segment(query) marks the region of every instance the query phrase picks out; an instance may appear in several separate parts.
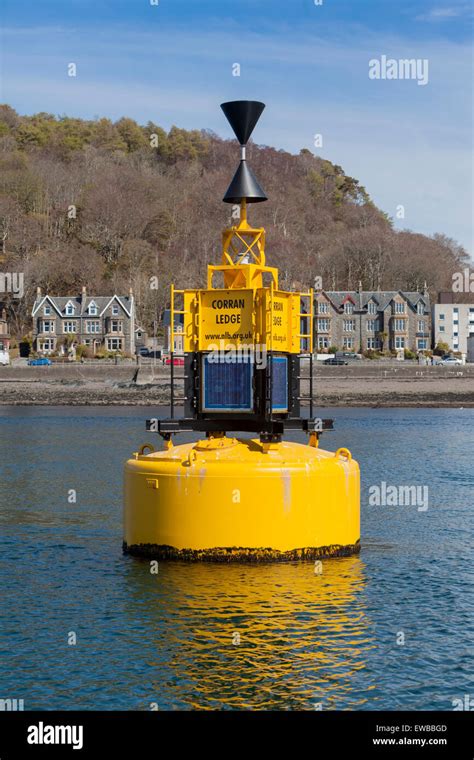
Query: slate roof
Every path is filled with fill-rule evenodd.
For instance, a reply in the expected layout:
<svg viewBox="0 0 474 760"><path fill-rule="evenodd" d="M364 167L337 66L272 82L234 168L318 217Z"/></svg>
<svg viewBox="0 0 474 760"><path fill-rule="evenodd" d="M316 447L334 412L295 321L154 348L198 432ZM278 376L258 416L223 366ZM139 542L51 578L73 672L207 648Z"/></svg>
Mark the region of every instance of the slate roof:
<svg viewBox="0 0 474 760"><path fill-rule="evenodd" d="M387 307L396 296L401 295L415 309L420 299L426 304L426 310L429 310L430 302L429 296L419 292L399 291L321 291L321 294L326 296L336 308L342 310L345 301L349 298L354 302L356 311L366 311L368 302L372 299L378 306L378 310L385 310Z"/></svg>
<svg viewBox="0 0 474 760"><path fill-rule="evenodd" d="M33 317L44 301L49 301L58 314L62 317L72 316L71 317L89 316L87 312L89 306L93 301L97 306L98 312L99 317L106 308L114 299L118 301L130 317L133 297L113 295L109 296L86 296L84 299L83 296L67 296L59 297L47 295L43 295L35 300L32 311ZM75 307L75 315L66 315L66 306L70 301Z"/></svg>

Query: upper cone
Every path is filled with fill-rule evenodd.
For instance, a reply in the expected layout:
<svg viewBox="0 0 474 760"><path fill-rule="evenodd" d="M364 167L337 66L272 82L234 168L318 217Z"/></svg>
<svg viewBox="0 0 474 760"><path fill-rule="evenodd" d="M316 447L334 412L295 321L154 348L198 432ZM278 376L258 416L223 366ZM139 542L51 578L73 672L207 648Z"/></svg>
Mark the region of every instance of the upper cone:
<svg viewBox="0 0 474 760"><path fill-rule="evenodd" d="M258 101L242 100L232 101L221 104L221 107L235 134L240 144L246 145L265 107L264 103Z"/></svg>

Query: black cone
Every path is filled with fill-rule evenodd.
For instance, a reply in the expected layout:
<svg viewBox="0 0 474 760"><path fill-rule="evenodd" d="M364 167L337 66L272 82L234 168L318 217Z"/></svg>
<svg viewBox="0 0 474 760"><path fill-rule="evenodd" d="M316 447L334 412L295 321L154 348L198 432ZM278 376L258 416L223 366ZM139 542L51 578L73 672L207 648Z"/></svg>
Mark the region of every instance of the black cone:
<svg viewBox="0 0 474 760"><path fill-rule="evenodd" d="M241 145L246 145L265 107L264 103L256 101L243 100L227 102L220 105L235 134Z"/></svg>
<svg viewBox="0 0 474 760"><path fill-rule="evenodd" d="M245 160L242 160L235 174L223 199L224 202L234 204L239 203L244 199L249 203L262 202L268 199L259 184L252 171L248 166Z"/></svg>

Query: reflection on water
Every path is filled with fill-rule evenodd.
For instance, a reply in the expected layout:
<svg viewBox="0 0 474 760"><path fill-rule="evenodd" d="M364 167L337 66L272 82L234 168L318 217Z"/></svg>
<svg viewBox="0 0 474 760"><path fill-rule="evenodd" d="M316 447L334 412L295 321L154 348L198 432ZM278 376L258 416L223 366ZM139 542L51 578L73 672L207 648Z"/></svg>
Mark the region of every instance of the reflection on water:
<svg viewBox="0 0 474 760"><path fill-rule="evenodd" d="M145 631L154 631L153 642L142 642L148 649L155 682L160 685L156 697L158 703L168 684L180 682L179 700L173 704L178 707L209 708L310 709L320 702L329 707L354 691L354 681L365 667L369 650L374 646L363 599L364 572L361 558L346 558L324 563L324 575L315 575L312 563L304 564L248 566L194 565L160 563L158 576L150 576L149 566L145 561L140 569L135 560L128 575L134 612L142 599L150 597L150 586L153 585L153 603L142 609ZM367 699L354 694L351 700L352 706L362 705ZM163 649L170 654L165 659Z"/></svg>
<svg viewBox="0 0 474 760"><path fill-rule="evenodd" d="M0 414L0 698L24 699L26 709L149 709L153 702L161 709L452 709L452 700L474 693L471 659L474 641L473 555L474 511L474 480L472 464L474 410L338 410L329 415L336 417L336 432L323 439L326 448L349 447L360 463L362 478L362 550L360 556L323 561L323 575L315 575L312 563L245 565L160 563L158 575L151 574L149 562L122 555L122 465L144 439L145 409L1 409ZM409 507L369 507L368 487L382 483L429 486L429 508L424 513ZM67 645L70 632L77 634L76 646ZM67 501L71 488L77 492L76 503ZM300 433L291 438L305 441Z"/></svg>

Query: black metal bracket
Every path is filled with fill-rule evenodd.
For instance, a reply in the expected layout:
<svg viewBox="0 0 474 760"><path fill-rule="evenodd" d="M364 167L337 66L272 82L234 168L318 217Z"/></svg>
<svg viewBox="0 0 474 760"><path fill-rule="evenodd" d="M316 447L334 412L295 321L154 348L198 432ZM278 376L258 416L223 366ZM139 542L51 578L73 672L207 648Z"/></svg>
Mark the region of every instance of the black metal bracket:
<svg viewBox="0 0 474 760"><path fill-rule="evenodd" d="M267 420L255 417L251 419L203 419L187 418L149 419L145 422L147 431L156 432L166 440L173 434L187 432L203 432L207 433L218 432L252 432L260 435L279 436L283 435L286 430L301 430L309 433L314 432L314 420L304 418L271 419ZM322 419L319 432L333 430L333 419Z"/></svg>

